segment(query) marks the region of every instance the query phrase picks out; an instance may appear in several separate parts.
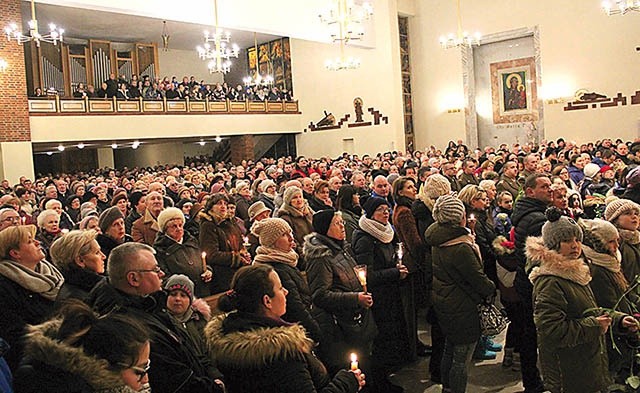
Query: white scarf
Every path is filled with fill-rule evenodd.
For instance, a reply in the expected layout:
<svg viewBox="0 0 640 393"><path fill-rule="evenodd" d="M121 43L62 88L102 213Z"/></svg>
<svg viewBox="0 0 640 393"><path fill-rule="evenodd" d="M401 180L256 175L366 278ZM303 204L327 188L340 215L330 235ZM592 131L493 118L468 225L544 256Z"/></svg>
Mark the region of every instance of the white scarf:
<svg viewBox="0 0 640 393"><path fill-rule="evenodd" d="M391 243L394 237L394 231L389 222L385 225L379 222L372 219L367 218L364 214L359 220L359 225L362 230L371 235L377 239L381 242L386 244Z"/></svg>
<svg viewBox="0 0 640 393"><path fill-rule="evenodd" d="M59 291L62 286L64 279L60 271L52 264L44 260L40 261L36 266L35 271L31 270L16 262L9 260L4 260L0 262L0 275L1 275L13 281L29 291L36 293L49 300L55 301Z"/></svg>

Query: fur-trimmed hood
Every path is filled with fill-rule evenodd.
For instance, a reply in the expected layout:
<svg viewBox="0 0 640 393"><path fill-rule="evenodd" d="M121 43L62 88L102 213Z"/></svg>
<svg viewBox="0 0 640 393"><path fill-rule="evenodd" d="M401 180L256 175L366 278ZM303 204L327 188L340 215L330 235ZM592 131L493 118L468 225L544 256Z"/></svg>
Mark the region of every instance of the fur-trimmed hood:
<svg viewBox="0 0 640 393"><path fill-rule="evenodd" d="M580 285L588 285L591 280L590 270L587 264L581 258L573 259L566 258L557 252L546 247L541 237L529 237L526 241L526 248L527 264L535 266L529 275L530 282L534 282L538 277L551 275L575 282Z"/></svg>
<svg viewBox="0 0 640 393"><path fill-rule="evenodd" d="M60 341L56 338L62 321L58 319L54 319L42 324L28 327L28 332L25 337L25 356L29 358L68 372L83 380L97 391L117 389L117 391L134 393L134 390L126 386L123 382L119 372L112 371L108 367L108 362L86 354L82 348L74 347Z"/></svg>
<svg viewBox="0 0 640 393"><path fill-rule="evenodd" d="M221 315L213 318L205 328L205 338L212 357L222 369L228 368L241 369L260 369L276 361L302 360L306 354L310 354L313 346L313 341L308 338L303 327L297 324L285 326L269 327L262 327L245 331L234 331L224 334L223 322L230 315Z"/></svg>

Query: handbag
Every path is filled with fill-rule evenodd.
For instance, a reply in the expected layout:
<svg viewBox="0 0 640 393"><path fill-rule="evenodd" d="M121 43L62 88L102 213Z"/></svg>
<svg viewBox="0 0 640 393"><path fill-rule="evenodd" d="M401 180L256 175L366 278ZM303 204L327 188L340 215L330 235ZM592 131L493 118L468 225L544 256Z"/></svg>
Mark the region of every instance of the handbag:
<svg viewBox="0 0 640 393"><path fill-rule="evenodd" d="M369 309L362 309L354 314L350 317L338 317L334 315L334 321L339 329L343 339L347 343L368 343L374 339L378 334L378 330L372 314Z"/></svg>
<svg viewBox="0 0 640 393"><path fill-rule="evenodd" d="M509 322L508 318L500 312L500 310L492 303L484 303L484 302L478 305L478 311L480 322L480 327L481 335L486 336L495 336L502 332L507 326Z"/></svg>

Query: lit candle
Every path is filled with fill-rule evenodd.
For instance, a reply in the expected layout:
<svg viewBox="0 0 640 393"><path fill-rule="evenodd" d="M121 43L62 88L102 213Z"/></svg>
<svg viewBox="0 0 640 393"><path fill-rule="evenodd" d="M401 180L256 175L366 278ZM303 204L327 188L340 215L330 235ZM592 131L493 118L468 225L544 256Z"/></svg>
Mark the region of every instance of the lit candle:
<svg viewBox="0 0 640 393"><path fill-rule="evenodd" d="M353 371L358 370L359 367L358 362L357 356L355 353L351 353L350 358L351 359L350 368Z"/></svg>
<svg viewBox="0 0 640 393"><path fill-rule="evenodd" d="M362 270L358 272L358 278L362 286L365 293L367 292L366 272Z"/></svg>
<svg viewBox="0 0 640 393"><path fill-rule="evenodd" d="M243 236L243 246L246 248L250 247L249 239L248 236Z"/></svg>
<svg viewBox="0 0 640 393"><path fill-rule="evenodd" d="M201 256L202 260L203 273L206 273L207 269L206 260L206 256L207 256L206 252L202 252Z"/></svg>
<svg viewBox="0 0 640 393"><path fill-rule="evenodd" d="M398 265L402 265L403 253L403 243L399 241L397 251L398 261Z"/></svg>
<svg viewBox="0 0 640 393"><path fill-rule="evenodd" d="M475 220L475 216L473 213L469 215L469 220Z"/></svg>
<svg viewBox="0 0 640 393"><path fill-rule="evenodd" d="M26 219L25 215L24 217L23 215L21 218L21 224L24 225L25 225Z"/></svg>

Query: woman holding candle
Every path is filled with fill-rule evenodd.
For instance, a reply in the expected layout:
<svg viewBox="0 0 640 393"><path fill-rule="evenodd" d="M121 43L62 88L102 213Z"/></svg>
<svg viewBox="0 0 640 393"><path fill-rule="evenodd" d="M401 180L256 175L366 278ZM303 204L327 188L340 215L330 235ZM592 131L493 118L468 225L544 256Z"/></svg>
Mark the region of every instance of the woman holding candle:
<svg viewBox="0 0 640 393"><path fill-rule="evenodd" d="M212 280L213 275L211 270L206 264L205 259L199 249L197 239L184 230L185 219L183 213L178 208L167 208L158 215L158 224L160 228L153 247L156 251L156 258L159 265L168 278L176 274L184 274L195 283L194 295L199 298L208 297L211 293L208 283Z"/></svg>
<svg viewBox="0 0 640 393"><path fill-rule="evenodd" d="M230 291L220 299L220 307L225 311L236 311L214 318L205 329L205 336L213 358L224 375L227 392L232 393L240 392L287 393L310 392L341 393L357 392L365 383L365 377L354 362L358 359L351 359L351 366L357 368L353 371L341 370L331 380L323 364L312 354L313 342L306 337L304 329L300 325L284 322L281 318L287 311L287 290L282 284L278 275L269 264L258 264L240 268L232 279ZM342 368L350 364L348 354L342 361Z"/></svg>
<svg viewBox="0 0 640 393"><path fill-rule="evenodd" d="M283 196L283 203L279 210L275 213L275 217L281 218L289 224L293 231L294 239L296 243L296 251L301 258L299 262L299 268L304 271L306 268L306 264L304 260L303 246L305 236L313 232L312 221L313 212L304 198L302 189L296 186L291 186L285 189Z"/></svg>

